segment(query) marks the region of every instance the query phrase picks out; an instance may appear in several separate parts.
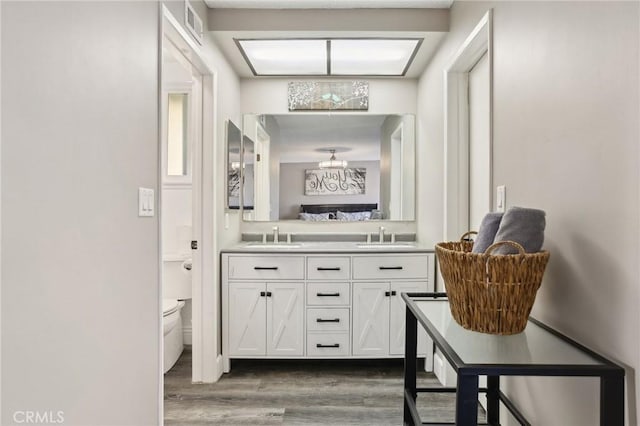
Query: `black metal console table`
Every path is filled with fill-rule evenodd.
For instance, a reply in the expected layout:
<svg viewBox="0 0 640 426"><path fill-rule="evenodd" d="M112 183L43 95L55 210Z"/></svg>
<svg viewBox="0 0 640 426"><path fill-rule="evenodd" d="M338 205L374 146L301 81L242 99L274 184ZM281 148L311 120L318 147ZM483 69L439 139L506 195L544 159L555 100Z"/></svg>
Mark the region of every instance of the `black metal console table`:
<svg viewBox="0 0 640 426"><path fill-rule="evenodd" d="M402 293L406 306L405 374L404 381L404 423L409 425L438 424L444 423L422 423L416 407L416 398L419 393L436 392L456 392L455 423L445 423L463 426L478 424L478 393L487 393L487 425L500 425L499 408L500 401L522 425L531 425L507 397L500 390L500 376L592 376L600 378L600 425L613 426L624 425L624 369L616 364L530 317L526 328L522 333L506 336L483 334L464 329L452 318L445 293ZM417 388L416 383L417 322L428 332L438 348L457 373L457 388ZM479 376L487 376L487 388L479 388Z"/></svg>

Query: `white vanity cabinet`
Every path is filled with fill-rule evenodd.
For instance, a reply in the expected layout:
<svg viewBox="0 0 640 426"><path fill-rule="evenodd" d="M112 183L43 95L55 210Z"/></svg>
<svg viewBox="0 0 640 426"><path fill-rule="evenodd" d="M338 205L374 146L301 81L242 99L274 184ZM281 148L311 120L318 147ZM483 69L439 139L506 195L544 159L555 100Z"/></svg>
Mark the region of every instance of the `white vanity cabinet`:
<svg viewBox="0 0 640 426"><path fill-rule="evenodd" d="M405 305L400 293L433 291L434 254L427 252L386 253L268 252L250 252L233 251L222 253L222 334L224 371L230 371L230 358L375 358L400 357L404 355ZM419 340L419 354L429 356L424 339Z"/></svg>
<svg viewBox="0 0 640 426"><path fill-rule="evenodd" d="M271 357L304 356L304 289L304 256L238 256L223 256L223 269L226 279L223 280L223 307L224 328L223 332L226 349L230 356L251 357Z"/></svg>
<svg viewBox="0 0 640 426"><path fill-rule="evenodd" d="M353 354L357 356L404 356L405 318L405 304L401 297L401 292L422 292L433 291L433 254L393 254L362 256L353 256ZM420 336L418 343L418 354L427 355L427 336Z"/></svg>

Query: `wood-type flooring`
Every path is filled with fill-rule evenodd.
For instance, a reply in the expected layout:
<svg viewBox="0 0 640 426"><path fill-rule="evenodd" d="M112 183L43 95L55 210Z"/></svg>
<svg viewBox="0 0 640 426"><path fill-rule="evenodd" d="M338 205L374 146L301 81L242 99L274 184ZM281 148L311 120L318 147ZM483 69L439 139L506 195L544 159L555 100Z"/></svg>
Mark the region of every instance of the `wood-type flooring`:
<svg viewBox="0 0 640 426"><path fill-rule="evenodd" d="M187 348L177 363L164 377L164 425L293 425L297 426L320 425L402 425L403 405L403 360L232 360L232 370L214 384L191 384L191 352ZM451 422L454 418L454 394L423 394L417 398L422 421ZM422 372L418 376L418 386L438 386L438 382L433 374ZM479 411L479 420L483 420L484 414Z"/></svg>

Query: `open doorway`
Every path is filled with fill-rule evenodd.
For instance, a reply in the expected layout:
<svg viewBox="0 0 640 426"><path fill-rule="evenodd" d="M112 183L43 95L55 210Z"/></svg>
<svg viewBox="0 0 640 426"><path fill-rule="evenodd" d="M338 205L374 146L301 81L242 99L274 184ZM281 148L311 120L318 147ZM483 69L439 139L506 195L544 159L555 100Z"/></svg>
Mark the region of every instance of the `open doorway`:
<svg viewBox="0 0 640 426"><path fill-rule="evenodd" d="M215 243L213 227L215 222L214 153L215 118L214 109L215 73L202 54L202 48L165 6L161 4L162 18L160 42L160 59L159 117L161 140L161 174L162 190L160 194L161 248L163 270L161 274L162 295L167 296L173 295L168 291L171 275L164 266L165 259L182 267L173 269L185 285L191 289L190 310L186 301L185 317L183 323L183 344L190 341L192 348L192 382L215 382L223 372L219 345L218 316L219 294L210 286L204 286L203 282L215 282ZM170 132L177 141L169 141ZM160 396L162 402L163 389Z"/></svg>
<svg viewBox="0 0 640 426"><path fill-rule="evenodd" d="M186 346L192 346L193 283L200 277L201 263L197 250L193 250L191 241L198 241L200 229L199 191L201 175L197 160L201 158L202 124L202 76L178 48L169 39L165 39L162 48L161 129L162 146L161 153L161 231L163 318L163 369L165 373L173 366Z"/></svg>

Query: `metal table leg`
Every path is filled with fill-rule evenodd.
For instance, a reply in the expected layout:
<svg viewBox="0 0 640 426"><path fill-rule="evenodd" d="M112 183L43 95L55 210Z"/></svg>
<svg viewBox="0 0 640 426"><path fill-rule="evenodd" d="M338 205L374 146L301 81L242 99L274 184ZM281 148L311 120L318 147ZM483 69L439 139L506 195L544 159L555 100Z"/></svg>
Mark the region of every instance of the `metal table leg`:
<svg viewBox="0 0 640 426"><path fill-rule="evenodd" d="M414 423L407 398L411 397L415 407L415 403L417 394L416 390L417 356L417 321L410 309L406 308L405 343L404 387L405 388L404 415L404 423L408 425L413 425Z"/></svg>
<svg viewBox="0 0 640 426"><path fill-rule="evenodd" d="M624 370L621 372L616 372L601 376L600 383L600 426L624 426Z"/></svg>
<svg viewBox="0 0 640 426"><path fill-rule="evenodd" d="M487 376L487 423L490 425L500 426L499 406L500 402L499 398L500 384L500 376Z"/></svg>
<svg viewBox="0 0 640 426"><path fill-rule="evenodd" d="M477 426L478 402L479 378L477 374L464 374L463 370L458 370L457 375L456 409L456 420L455 424L458 426Z"/></svg>

